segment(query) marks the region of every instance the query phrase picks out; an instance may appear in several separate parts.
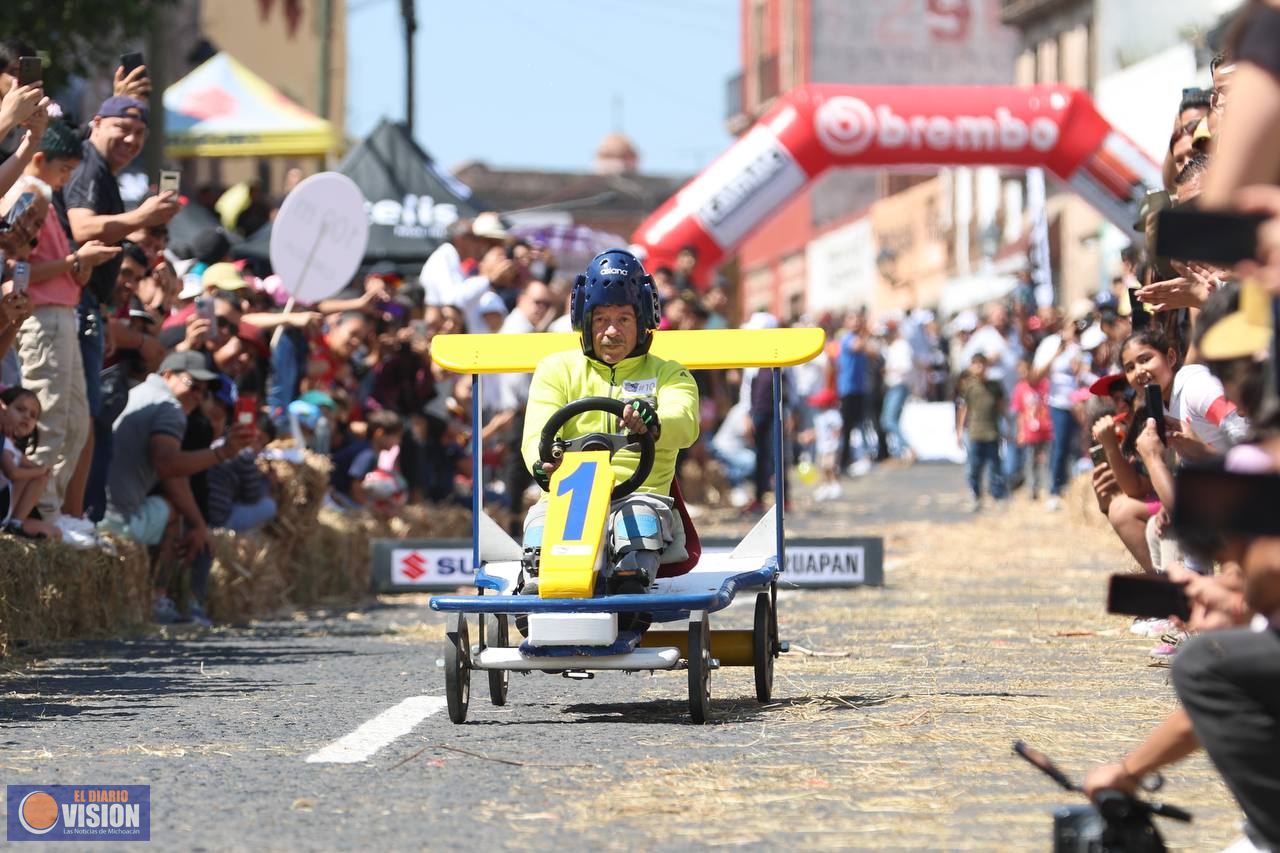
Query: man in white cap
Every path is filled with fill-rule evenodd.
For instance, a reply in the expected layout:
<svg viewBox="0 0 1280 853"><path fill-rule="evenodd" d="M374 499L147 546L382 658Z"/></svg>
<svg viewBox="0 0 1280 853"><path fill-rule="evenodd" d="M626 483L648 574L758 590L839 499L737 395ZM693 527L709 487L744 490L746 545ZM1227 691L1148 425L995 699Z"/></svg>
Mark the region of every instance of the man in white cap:
<svg viewBox="0 0 1280 853"><path fill-rule="evenodd" d="M450 239L434 251L423 266L419 280L424 289L429 312L445 305L457 306L463 311L469 331L482 331L485 327L478 308L480 298L494 286L503 287L515 280L518 270L516 263L507 257L504 247L510 235L498 214L486 211L471 221L461 220L450 227Z"/></svg>

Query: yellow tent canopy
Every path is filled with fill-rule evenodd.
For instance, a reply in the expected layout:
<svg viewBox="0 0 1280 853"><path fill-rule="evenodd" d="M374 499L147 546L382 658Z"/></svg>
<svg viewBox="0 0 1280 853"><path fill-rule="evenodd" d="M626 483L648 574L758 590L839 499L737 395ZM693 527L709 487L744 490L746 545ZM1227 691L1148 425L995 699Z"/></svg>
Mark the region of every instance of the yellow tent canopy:
<svg viewBox="0 0 1280 853"><path fill-rule="evenodd" d="M166 130L165 153L171 158L212 157L322 156L338 148L332 125L287 98L224 51L215 55L165 91Z"/></svg>

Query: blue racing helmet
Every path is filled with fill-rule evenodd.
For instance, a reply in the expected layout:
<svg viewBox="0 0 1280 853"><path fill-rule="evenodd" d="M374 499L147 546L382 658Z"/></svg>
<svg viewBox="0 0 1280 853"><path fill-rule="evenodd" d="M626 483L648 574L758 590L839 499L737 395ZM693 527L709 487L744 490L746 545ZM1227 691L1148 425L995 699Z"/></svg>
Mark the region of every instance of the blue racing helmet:
<svg viewBox="0 0 1280 853"><path fill-rule="evenodd" d="M635 348L628 357L643 355L648 352L660 318L660 309L656 286L638 258L626 250L612 249L599 254L590 262L585 273L577 276L571 296L571 318L573 329L580 333L582 349L587 357L595 358L593 338L591 331L591 315L596 307L606 305L631 305L635 310L639 334Z"/></svg>

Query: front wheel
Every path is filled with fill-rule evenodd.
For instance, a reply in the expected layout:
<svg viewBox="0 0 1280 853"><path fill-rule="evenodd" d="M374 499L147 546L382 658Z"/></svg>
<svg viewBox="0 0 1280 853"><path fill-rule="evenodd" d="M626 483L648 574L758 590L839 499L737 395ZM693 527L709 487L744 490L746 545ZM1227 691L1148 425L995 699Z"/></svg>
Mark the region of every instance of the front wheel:
<svg viewBox="0 0 1280 853"><path fill-rule="evenodd" d="M691 621L689 625L688 646L688 670L689 702L691 718L694 723L701 724L706 722L710 715L709 675L711 666L709 625L705 617L700 621Z"/></svg>
<svg viewBox="0 0 1280 853"><path fill-rule="evenodd" d="M489 688L491 701L494 706L502 706L506 704L510 673L506 670L488 670L488 676ZM504 648L509 647L509 636L508 615L497 615L495 619L495 624L493 630L493 645Z"/></svg>
<svg viewBox="0 0 1280 853"><path fill-rule="evenodd" d="M469 704L470 690L469 642L466 615L459 613L456 630L447 634L445 653L445 684L448 713L452 723L459 724L465 722Z"/></svg>

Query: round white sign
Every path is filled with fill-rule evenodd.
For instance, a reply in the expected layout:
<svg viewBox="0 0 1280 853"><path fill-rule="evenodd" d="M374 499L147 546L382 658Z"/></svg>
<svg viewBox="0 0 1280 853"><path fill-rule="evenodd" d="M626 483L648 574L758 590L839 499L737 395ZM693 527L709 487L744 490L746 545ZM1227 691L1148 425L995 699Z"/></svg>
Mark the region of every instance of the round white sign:
<svg viewBox="0 0 1280 853"><path fill-rule="evenodd" d="M369 225L362 192L350 178L337 172L324 172L306 178L287 195L272 226L270 245L270 260L274 272L280 276L287 290L299 303L312 304L331 297L348 285L359 267L366 249Z"/></svg>

